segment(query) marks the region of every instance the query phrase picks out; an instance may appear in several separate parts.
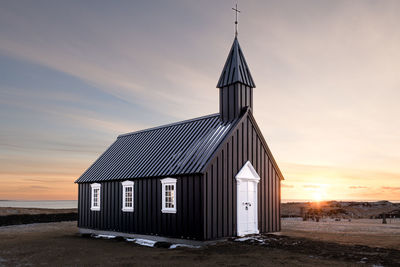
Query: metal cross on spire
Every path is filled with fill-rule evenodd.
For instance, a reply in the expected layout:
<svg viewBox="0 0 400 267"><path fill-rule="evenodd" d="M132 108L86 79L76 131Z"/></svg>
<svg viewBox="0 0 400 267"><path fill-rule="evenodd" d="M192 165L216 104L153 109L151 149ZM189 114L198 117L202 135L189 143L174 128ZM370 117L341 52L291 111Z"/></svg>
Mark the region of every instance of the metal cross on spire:
<svg viewBox="0 0 400 267"><path fill-rule="evenodd" d="M237 27L238 25L238 13L240 13L240 10L238 10L237 5L237 3L235 8L231 8L235 11L236 15L235 24L235 37L237 37L238 33Z"/></svg>

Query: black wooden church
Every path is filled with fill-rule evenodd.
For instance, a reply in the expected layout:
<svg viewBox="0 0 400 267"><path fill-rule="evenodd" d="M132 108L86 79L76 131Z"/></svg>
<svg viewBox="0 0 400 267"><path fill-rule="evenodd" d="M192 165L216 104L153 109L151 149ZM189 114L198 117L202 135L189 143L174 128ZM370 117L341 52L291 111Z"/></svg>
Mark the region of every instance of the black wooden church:
<svg viewBox="0 0 400 267"><path fill-rule="evenodd" d="M281 226L280 221L281 181L283 177L253 115L253 89L255 85L236 36L218 82L220 105L218 113L144 130L120 135L112 145L76 181L79 188L78 206L79 212L78 226L82 233L114 233L119 235L179 238L205 241L233 236L267 232L279 231Z"/></svg>

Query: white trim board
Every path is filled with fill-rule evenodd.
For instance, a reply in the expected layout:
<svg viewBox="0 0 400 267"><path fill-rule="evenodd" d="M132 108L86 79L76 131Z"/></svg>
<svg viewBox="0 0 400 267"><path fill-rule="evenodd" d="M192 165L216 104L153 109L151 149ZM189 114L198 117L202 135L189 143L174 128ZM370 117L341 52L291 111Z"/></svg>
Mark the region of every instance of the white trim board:
<svg viewBox="0 0 400 267"><path fill-rule="evenodd" d="M133 212L134 210L134 203L135 205L134 198L134 182L132 181L123 181L125 182L121 182L123 188L122 193L122 211L125 212ZM130 187L132 188L132 207L126 207L126 188L127 188Z"/></svg>
<svg viewBox="0 0 400 267"><path fill-rule="evenodd" d="M177 185L177 179L168 177L168 178L161 179L160 181L162 185L162 197L161 195L162 201L162 207L161 212L164 213L176 213L177 211L176 196L177 192L177 188L176 183ZM173 186L174 190L173 191L173 208L167 208L166 205L166 186L167 186L169 185Z"/></svg>
<svg viewBox="0 0 400 267"><path fill-rule="evenodd" d="M100 211L101 205L101 184L99 183L92 183L91 185L90 183L91 189L91 197L90 195L91 203L91 208L89 208L93 211ZM93 206L94 202L94 190L95 190L98 189L97 204L98 204L97 206Z"/></svg>

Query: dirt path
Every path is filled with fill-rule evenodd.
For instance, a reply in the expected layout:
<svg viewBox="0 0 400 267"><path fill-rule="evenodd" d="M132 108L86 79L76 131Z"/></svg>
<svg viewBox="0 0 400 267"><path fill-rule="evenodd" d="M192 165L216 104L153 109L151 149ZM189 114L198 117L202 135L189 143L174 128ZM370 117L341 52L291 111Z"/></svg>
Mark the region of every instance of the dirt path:
<svg viewBox="0 0 400 267"><path fill-rule="evenodd" d="M80 266L85 265L108 266L122 265L147 266L214 266L218 265L235 266L280 266L284 265L293 266L355 266L355 261L342 262L342 260L330 259L326 257L319 257L305 251L297 252L278 248L261 246L242 242L225 242L199 249L180 248L176 249L153 248L143 247L124 241L84 238L77 235L76 222L61 222L0 227L0 266Z"/></svg>

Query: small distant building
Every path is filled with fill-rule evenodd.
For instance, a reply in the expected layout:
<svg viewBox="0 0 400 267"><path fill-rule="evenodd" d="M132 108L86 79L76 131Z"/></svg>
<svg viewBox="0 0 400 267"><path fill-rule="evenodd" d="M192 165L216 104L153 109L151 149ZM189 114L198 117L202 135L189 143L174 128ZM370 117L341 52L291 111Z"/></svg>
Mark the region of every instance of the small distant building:
<svg viewBox="0 0 400 267"><path fill-rule="evenodd" d="M117 235L134 236L143 235L196 240L203 241L250 234L280 231L281 227L280 217L281 189L282 174L253 116L253 101L255 84L236 36L217 85L219 89L219 113L121 135L115 141L76 181L79 189L78 206L79 214L78 225L82 233L113 233Z"/></svg>

